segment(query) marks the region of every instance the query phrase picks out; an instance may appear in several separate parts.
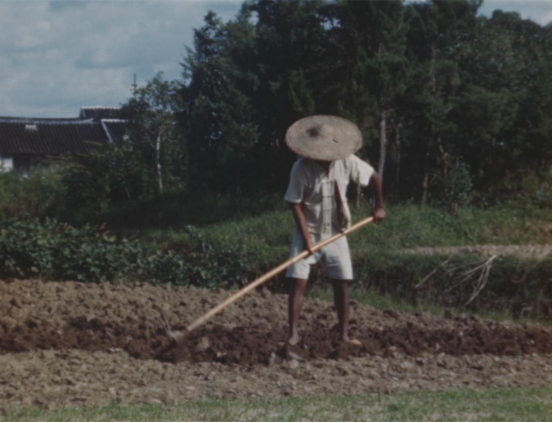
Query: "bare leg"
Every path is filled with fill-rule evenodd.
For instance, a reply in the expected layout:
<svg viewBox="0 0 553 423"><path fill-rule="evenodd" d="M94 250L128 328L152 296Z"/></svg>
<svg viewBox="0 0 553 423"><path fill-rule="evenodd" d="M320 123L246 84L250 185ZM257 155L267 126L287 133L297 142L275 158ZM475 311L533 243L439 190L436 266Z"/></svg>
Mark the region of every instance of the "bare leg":
<svg viewBox="0 0 553 423"><path fill-rule="evenodd" d="M339 280L331 279L334 291L334 303L337 310L338 320L339 322L340 338L343 341L348 342L349 340L348 332L349 312L348 280Z"/></svg>
<svg viewBox="0 0 553 423"><path fill-rule="evenodd" d="M304 279L292 279L289 294L288 308L289 320L289 336L288 343L291 345L296 345L300 339L298 332L298 324L299 318L304 302L304 294L308 281Z"/></svg>

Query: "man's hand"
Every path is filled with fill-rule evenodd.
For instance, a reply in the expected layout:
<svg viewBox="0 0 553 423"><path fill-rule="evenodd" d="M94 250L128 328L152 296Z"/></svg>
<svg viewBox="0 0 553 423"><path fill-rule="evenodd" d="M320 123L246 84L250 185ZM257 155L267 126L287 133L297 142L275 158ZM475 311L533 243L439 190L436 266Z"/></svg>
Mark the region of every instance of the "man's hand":
<svg viewBox="0 0 553 423"><path fill-rule="evenodd" d="M306 250L308 250L310 254L314 254L313 247L313 243L311 235L308 230L305 219L305 216L303 212L301 204L292 204L292 208L294 219L299 228L301 232L303 237Z"/></svg>
<svg viewBox="0 0 553 423"><path fill-rule="evenodd" d="M370 179L369 186L373 193L375 197L376 209L373 211L372 216L375 223L377 223L385 219L386 215L386 212L383 206L383 196L381 182L379 176L374 172L373 172Z"/></svg>
<svg viewBox="0 0 553 423"><path fill-rule="evenodd" d="M314 245L311 236L308 236L304 241L304 242L306 246L306 250L308 250L310 254L314 254L313 246L314 248Z"/></svg>
<svg viewBox="0 0 553 423"><path fill-rule="evenodd" d="M377 223L385 219L386 217L386 212L384 208L382 207L378 207L373 211L372 216L375 222L376 223Z"/></svg>

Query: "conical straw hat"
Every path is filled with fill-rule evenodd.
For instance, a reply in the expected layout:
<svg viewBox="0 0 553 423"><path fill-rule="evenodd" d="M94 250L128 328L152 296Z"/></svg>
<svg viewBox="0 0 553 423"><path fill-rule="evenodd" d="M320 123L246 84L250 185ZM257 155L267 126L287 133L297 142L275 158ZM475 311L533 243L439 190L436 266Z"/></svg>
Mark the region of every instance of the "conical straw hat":
<svg viewBox="0 0 553 423"><path fill-rule="evenodd" d="M296 121L287 131L285 141L289 148L297 154L308 159L326 161L332 161L346 158L360 149L362 145L362 136L360 131L355 124L345 119L339 117L328 115L315 115Z"/></svg>

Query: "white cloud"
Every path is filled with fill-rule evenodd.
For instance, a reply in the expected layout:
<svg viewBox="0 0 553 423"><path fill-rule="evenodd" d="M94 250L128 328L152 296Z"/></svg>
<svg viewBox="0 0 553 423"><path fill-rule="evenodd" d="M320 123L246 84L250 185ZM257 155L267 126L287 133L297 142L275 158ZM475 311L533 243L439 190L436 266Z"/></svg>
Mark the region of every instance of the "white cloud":
<svg viewBox="0 0 553 423"><path fill-rule="evenodd" d="M181 78L182 70L180 63L185 53L185 45L192 46L193 29L200 27L207 12L212 9L225 21L233 18L242 4L242 0L61 0L54 1L37 0L0 0L0 82L0 115L53 117L58 116L76 116L82 105L118 106L128 97L135 72L140 83L150 79L159 71L164 71L167 79ZM480 12L489 15L493 9L516 10L524 17L529 17L541 23L551 20L550 0L487 0Z"/></svg>
<svg viewBox="0 0 553 423"><path fill-rule="evenodd" d="M494 10L499 9L509 12L513 11L518 12L523 19L531 19L542 25L544 25L552 21L552 5L551 0L485 0L479 12L490 17Z"/></svg>
<svg viewBox="0 0 553 423"><path fill-rule="evenodd" d="M76 116L81 105L96 105L117 106L128 97L135 72L140 83L152 78L159 71L163 71L168 79L180 78L182 69L179 63L185 53L185 45L192 45L193 29L203 25L203 17L212 9L224 20L232 19L240 7L242 1L175 1L98 1L0 1L0 25L2 32L0 45L0 115L45 116Z"/></svg>

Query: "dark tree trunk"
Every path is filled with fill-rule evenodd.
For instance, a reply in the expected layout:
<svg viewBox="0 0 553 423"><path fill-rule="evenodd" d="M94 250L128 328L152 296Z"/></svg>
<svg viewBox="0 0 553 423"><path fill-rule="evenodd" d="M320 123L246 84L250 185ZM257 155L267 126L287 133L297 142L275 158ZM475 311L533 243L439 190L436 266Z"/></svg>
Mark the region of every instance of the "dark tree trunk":
<svg viewBox="0 0 553 423"><path fill-rule="evenodd" d="M394 195L397 201L399 200L400 192L400 181L401 159L401 149L400 136L400 132L402 125L398 124L395 128L395 143L396 147L397 161L395 179L395 190Z"/></svg>
<svg viewBox="0 0 553 423"><path fill-rule="evenodd" d="M380 152L378 172L382 184L384 179L384 174L386 155L387 144L388 140L387 141L386 126L386 111L382 111L381 115L380 124Z"/></svg>
<svg viewBox="0 0 553 423"><path fill-rule="evenodd" d="M161 155L161 151L162 131L160 131L156 139L155 155L156 165L156 169L158 181L158 185L159 193L163 193L163 181L162 176Z"/></svg>
<svg viewBox="0 0 553 423"><path fill-rule="evenodd" d="M424 161L423 170L422 189L421 206L425 206L427 203L428 192L429 180L429 165L430 153L429 149L426 150Z"/></svg>
<svg viewBox="0 0 553 423"><path fill-rule="evenodd" d="M430 152L431 146L427 142L423 168L422 191L421 204L423 206L427 205L429 183L430 161ZM432 41L431 48L430 76L429 74L431 94L433 98L437 96L437 87L435 71L436 53L436 49L435 42ZM434 124L431 124L431 138L433 141L436 135L436 130ZM431 114L434 118L436 112L433 106L431 109Z"/></svg>

